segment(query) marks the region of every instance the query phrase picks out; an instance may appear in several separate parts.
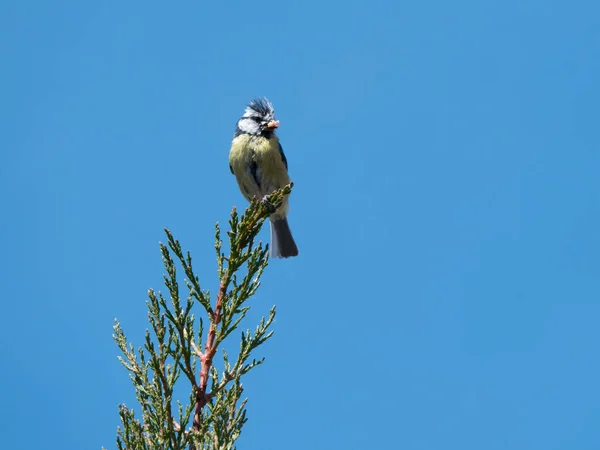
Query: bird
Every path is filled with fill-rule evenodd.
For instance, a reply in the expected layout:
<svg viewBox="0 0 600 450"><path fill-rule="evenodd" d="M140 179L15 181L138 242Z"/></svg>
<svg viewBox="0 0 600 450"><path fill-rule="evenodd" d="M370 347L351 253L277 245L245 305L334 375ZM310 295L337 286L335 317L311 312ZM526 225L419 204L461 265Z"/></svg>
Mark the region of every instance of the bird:
<svg viewBox="0 0 600 450"><path fill-rule="evenodd" d="M235 175L240 191L249 202L254 198L263 199L268 195L290 183L290 178L288 174L288 163L279 140L275 133L280 123L275 117L273 105L267 98L261 97L252 100L248 103L242 116L237 123L229 154L229 165L231 173ZM287 219L289 208L287 195L281 206L270 215L270 231L271 243L270 254L272 258L283 258L294 257L298 255L298 249L291 232Z"/></svg>

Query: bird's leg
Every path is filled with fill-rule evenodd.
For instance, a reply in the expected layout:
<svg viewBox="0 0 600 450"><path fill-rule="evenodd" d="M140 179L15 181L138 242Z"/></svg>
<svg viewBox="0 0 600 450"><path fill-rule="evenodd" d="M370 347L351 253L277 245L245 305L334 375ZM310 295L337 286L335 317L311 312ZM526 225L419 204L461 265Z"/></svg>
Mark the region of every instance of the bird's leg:
<svg viewBox="0 0 600 450"><path fill-rule="evenodd" d="M266 195L262 198L261 202L271 214L275 212L276 210L275 206L269 201Z"/></svg>

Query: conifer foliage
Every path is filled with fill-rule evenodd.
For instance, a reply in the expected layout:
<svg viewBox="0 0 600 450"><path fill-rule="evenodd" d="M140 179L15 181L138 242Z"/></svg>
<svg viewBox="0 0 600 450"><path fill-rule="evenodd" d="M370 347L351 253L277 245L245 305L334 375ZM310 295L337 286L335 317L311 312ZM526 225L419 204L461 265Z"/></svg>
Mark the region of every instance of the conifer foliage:
<svg viewBox="0 0 600 450"><path fill-rule="evenodd" d="M150 327L147 331L143 348L134 349L133 344L129 343L118 321L114 324L114 338L123 355L120 360L129 372L141 409L140 413L123 404L118 408L122 424L117 431L117 447L121 450L150 450L159 449L182 450L218 450L235 449L235 443L246 421L246 399L242 399L242 377L265 360L253 358L255 350L273 335L271 328L275 315L275 306L270 311L267 318L263 317L253 331L242 331L238 355L232 360L220 345L236 330L250 308L248 301L259 288L261 276L268 264L268 246L254 241L265 220L291 191L292 183L262 200L254 200L240 218L234 208L231 214L228 233L229 253L225 254L218 223L216 227L215 246L218 266L219 290L213 299L209 292L201 289L199 276L193 271L191 253L184 252L178 240L166 229L167 245L159 244L165 269L164 280L168 295L149 289L147 302ZM182 298L177 274L178 266L184 271L187 294ZM174 394L177 383L177 392L189 392L189 399L181 403ZM222 357L222 364L215 365L215 357Z"/></svg>

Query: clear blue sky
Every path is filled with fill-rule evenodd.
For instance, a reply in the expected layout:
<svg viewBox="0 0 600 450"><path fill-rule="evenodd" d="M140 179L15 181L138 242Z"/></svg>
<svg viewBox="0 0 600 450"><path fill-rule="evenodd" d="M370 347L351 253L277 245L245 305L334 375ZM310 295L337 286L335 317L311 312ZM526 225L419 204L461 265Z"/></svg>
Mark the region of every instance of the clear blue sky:
<svg viewBox="0 0 600 450"><path fill-rule="evenodd" d="M274 103L295 189L291 201L290 223L301 250L298 259L271 262L247 327L273 304L279 306L274 338L262 350L268 361L245 381L249 419L239 449L583 450L600 448L600 132L600 7L595 1L443 1L245 2L4 1L0 6L0 148L2 325L0 329L3 395L0 417L6 449L113 449L120 401L134 406L133 391L111 336L113 319L118 316L133 342L141 345L146 323L145 302L148 287L164 290L158 244L167 225L193 255L205 288L217 288L212 244L214 222L225 222L232 205L245 206L226 161L235 123L249 99L264 94Z"/></svg>

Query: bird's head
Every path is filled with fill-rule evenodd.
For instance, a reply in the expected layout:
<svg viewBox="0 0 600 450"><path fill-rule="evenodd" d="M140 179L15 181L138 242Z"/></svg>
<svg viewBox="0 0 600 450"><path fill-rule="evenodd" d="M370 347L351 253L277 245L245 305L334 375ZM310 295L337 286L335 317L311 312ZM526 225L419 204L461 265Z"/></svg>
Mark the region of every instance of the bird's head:
<svg viewBox="0 0 600 450"><path fill-rule="evenodd" d="M259 136L271 137L279 125L279 121L275 120L273 107L269 100L265 98L260 98L250 101L245 110L244 114L239 120L237 124L236 135L242 134L261 135Z"/></svg>

